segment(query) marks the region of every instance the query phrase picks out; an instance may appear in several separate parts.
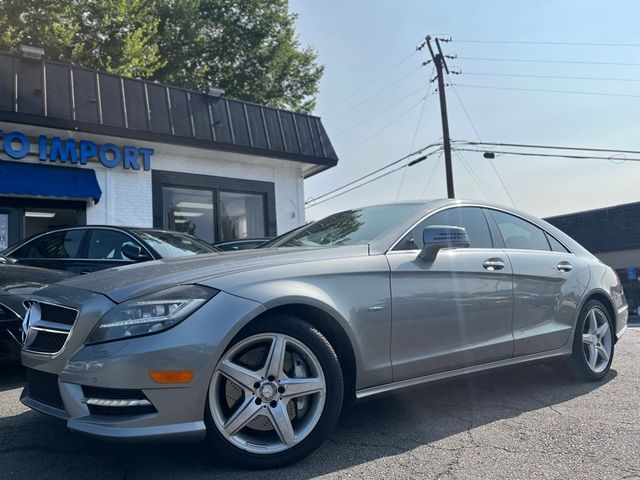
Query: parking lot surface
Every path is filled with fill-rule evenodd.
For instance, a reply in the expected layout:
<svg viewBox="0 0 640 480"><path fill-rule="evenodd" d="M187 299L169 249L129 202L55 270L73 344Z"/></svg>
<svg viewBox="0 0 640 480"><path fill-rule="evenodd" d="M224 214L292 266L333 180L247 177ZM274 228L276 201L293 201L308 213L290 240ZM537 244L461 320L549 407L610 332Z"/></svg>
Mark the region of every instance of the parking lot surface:
<svg viewBox="0 0 640 480"><path fill-rule="evenodd" d="M71 434L62 422L29 410L18 402L22 381L20 370L13 368L0 369L0 479L110 479L168 479L363 478L504 479L545 478L569 479L596 478L640 478L640 329L632 327L618 345L612 370L603 383L583 384L569 380L546 366L529 366L514 368L372 400L346 409L334 434L318 451L296 465L272 472L255 472L227 466L204 444L172 445L114 445Z"/></svg>

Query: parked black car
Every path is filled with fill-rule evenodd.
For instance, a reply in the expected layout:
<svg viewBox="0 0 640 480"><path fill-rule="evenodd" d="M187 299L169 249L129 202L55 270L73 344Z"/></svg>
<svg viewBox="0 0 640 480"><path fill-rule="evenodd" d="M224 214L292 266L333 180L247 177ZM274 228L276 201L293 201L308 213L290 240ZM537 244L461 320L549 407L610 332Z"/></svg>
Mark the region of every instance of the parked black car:
<svg viewBox="0 0 640 480"><path fill-rule="evenodd" d="M234 240L218 242L213 244L213 246L223 251L233 251L253 249L257 248L273 239L270 237L265 238L251 238Z"/></svg>
<svg viewBox="0 0 640 480"><path fill-rule="evenodd" d="M46 285L74 276L74 273L19 265L3 262L0 266L0 363L13 362L19 362L19 358L21 346L21 326L26 308L24 302L28 296L38 289Z"/></svg>
<svg viewBox="0 0 640 480"><path fill-rule="evenodd" d="M82 274L143 261L208 253L222 251L193 236L182 233L154 229L108 226L92 226L57 229L32 236L4 250L1 254L18 264L73 272L77 274Z"/></svg>

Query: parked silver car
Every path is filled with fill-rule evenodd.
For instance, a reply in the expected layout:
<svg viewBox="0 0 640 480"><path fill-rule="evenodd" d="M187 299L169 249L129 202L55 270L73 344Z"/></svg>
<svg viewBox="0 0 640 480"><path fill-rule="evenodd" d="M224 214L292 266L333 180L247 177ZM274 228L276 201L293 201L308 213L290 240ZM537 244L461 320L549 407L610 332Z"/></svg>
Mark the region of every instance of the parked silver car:
<svg viewBox="0 0 640 480"><path fill-rule="evenodd" d="M65 419L70 430L108 439L204 439L206 432L218 454L245 465L271 467L296 461L317 448L336 423L343 403L381 393L507 365L563 359L574 376L591 381L603 378L611 366L615 344L627 326L627 304L617 275L565 234L543 221L526 214L497 206L454 199L375 206L338 213L282 236L270 248L155 261L77 277L46 288L30 298L25 347L21 356L30 378L21 400L32 408Z"/></svg>

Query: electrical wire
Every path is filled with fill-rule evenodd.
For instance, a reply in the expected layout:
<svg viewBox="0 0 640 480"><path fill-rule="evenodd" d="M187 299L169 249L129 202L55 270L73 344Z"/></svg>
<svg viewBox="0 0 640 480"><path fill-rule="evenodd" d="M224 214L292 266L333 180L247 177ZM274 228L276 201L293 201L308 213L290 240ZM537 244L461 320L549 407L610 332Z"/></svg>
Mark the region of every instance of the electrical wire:
<svg viewBox="0 0 640 480"><path fill-rule="evenodd" d="M426 95L423 100L421 109L418 118L410 146L409 151L413 150L415 143L423 117L426 104L429 94L431 90L431 83L428 84ZM403 170L401 179L395 197L395 201L398 201L400 194L406 175L407 169ZM433 73L434 68L431 73Z"/></svg>
<svg viewBox="0 0 640 480"><path fill-rule="evenodd" d="M579 159L596 160L606 160L618 164L628 161L635 162L640 162L640 158L614 158L613 155L608 157L604 156L598 156L576 155L544 153L510 151L494 150L492 148L491 153L504 155L527 156L537 157L554 158ZM483 150L468 148L458 148L458 150L479 153L483 154L487 151Z"/></svg>
<svg viewBox="0 0 640 480"><path fill-rule="evenodd" d="M450 84L458 87L469 88L515 91L520 91L542 93L548 93L571 94L595 96L617 97L632 98L640 98L640 95L628 94L624 94L601 92L567 90L543 89L526 88L505 87L481 85L463 84L455 83L457 84Z"/></svg>
<svg viewBox="0 0 640 480"><path fill-rule="evenodd" d="M530 78L539 79L556 79L579 80L606 81L635 82L640 82L640 79L632 78L609 78L605 77L573 76L549 75L522 74L478 72L469 72L465 71L464 75L503 77Z"/></svg>
<svg viewBox="0 0 640 480"><path fill-rule="evenodd" d="M332 135L332 138L335 138L361 125L385 112L393 107L398 105L403 101L415 95L424 89L424 86L421 87L388 104L384 107L376 112L342 130ZM426 99L426 95L424 98Z"/></svg>
<svg viewBox="0 0 640 480"><path fill-rule="evenodd" d="M336 107L340 105L351 98L358 93L399 66L415 55L418 52L415 49L412 53L404 57L400 60L389 67L379 74L362 85L358 88L354 90L350 93L337 102L331 105L320 114L322 116Z"/></svg>
<svg viewBox="0 0 640 480"><path fill-rule="evenodd" d="M475 57L461 56L456 58L460 60L485 61L504 62L534 63L566 64L602 65L615 66L640 66L640 63L614 62L581 61L571 60L562 60L540 59L528 59L506 58L484 57Z"/></svg>
<svg viewBox="0 0 640 480"><path fill-rule="evenodd" d="M472 170L470 166L463 157L457 149L453 148L452 149L472 179L476 184L487 200L492 200L487 190L483 187L482 183L477 175Z"/></svg>
<svg viewBox="0 0 640 480"><path fill-rule="evenodd" d="M453 143L460 143L475 146L506 147L525 148L529 148L553 150L577 151L598 152L608 153L608 152L640 155L640 150L616 149L594 148L584 147L562 146L538 144L511 143L503 142L486 142L478 141L478 142L463 140L452 140Z"/></svg>
<svg viewBox="0 0 640 480"><path fill-rule="evenodd" d="M397 164L407 159L420 154L434 147L442 145L439 142L437 143L433 143L419 149L392 162L381 167L343 185L323 194L308 200L305 204L311 203L321 199L341 190L357 183L365 179Z"/></svg>
<svg viewBox="0 0 640 480"><path fill-rule="evenodd" d="M410 165L406 164L395 168L387 172L381 174L363 183L359 184L328 197L316 202L312 201L304 203L306 207L314 207L341 196L354 190L362 187L387 176L409 166ZM428 153L425 157L427 157L437 153L438 149L436 151ZM306 204L311 203L310 206Z"/></svg>
<svg viewBox="0 0 640 480"><path fill-rule="evenodd" d="M481 142L481 138L477 129L460 96L456 88L452 85L452 89L461 107L479 142ZM492 158L490 159L490 163L501 185L508 197L512 205L517 208L514 200L501 175L495 165Z"/></svg>
<svg viewBox="0 0 640 480"><path fill-rule="evenodd" d="M424 189L423 190L421 194L420 198L423 198L428 189L440 162L441 157L438 157L434 162L434 164Z"/></svg>
<svg viewBox="0 0 640 480"><path fill-rule="evenodd" d="M405 116L420 105L423 99L422 99L395 117L390 121L357 144L343 154L344 157L362 146L367 143L372 139L377 137L379 134L385 130L391 125Z"/></svg>
<svg viewBox="0 0 640 480"><path fill-rule="evenodd" d="M592 42L577 42L555 41L524 41L502 40L470 40L462 39L464 40L453 39L450 41L457 43L493 44L533 45L547 45L570 46L584 46L619 47L640 47L640 44L634 43L614 43Z"/></svg>
<svg viewBox="0 0 640 480"><path fill-rule="evenodd" d="M346 114L350 112L369 101L398 83L407 78L424 66L421 63L420 65L401 77L397 79L391 83L386 85L382 88L359 102L338 114L336 116L330 117L324 121L328 123L340 118Z"/></svg>

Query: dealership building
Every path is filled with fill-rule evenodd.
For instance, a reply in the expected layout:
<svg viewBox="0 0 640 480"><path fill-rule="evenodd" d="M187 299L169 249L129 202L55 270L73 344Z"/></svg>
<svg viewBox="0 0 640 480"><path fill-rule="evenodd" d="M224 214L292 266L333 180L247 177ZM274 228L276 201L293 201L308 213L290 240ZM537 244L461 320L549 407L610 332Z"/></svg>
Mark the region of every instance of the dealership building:
<svg viewBox="0 0 640 480"><path fill-rule="evenodd" d="M640 221L640 202L639 202L551 217L546 220L569 235L596 256L604 263L615 269L622 283L629 306L631 315L640 315Z"/></svg>
<svg viewBox="0 0 640 480"><path fill-rule="evenodd" d="M275 236L305 222L303 179L337 165L337 156L319 118L224 97L222 90L214 88L205 93L94 71L44 59L37 49L26 49L23 55L0 54L0 250L29 235L57 227L92 224L152 227L188 232L210 242L249 237Z"/></svg>

